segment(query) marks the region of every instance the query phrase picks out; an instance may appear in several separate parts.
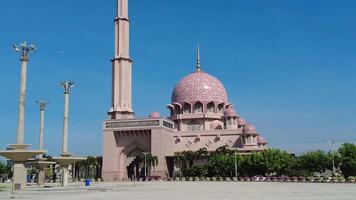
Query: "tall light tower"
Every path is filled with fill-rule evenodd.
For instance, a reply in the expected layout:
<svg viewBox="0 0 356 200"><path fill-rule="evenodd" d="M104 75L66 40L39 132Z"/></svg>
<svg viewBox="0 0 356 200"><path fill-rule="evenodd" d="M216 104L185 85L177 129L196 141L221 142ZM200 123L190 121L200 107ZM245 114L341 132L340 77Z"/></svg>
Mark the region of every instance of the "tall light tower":
<svg viewBox="0 0 356 200"><path fill-rule="evenodd" d="M74 86L74 82L70 81L64 81L59 84L64 88L64 109L63 126L62 147L60 157L52 158L61 165L61 180L62 186L66 186L68 185L69 173L69 167L70 165L82 160L85 160L85 158L78 157L74 157L69 153L68 148L68 131L69 109L69 99L70 89Z"/></svg>
<svg viewBox="0 0 356 200"><path fill-rule="evenodd" d="M40 132L39 137L39 149L42 150L44 149L44 122L45 110L48 104L49 106L49 103L44 100L39 100L41 101L36 101L37 104L39 104L40 110L40 129L39 134ZM40 159L41 158L44 156L40 155Z"/></svg>
<svg viewBox="0 0 356 200"><path fill-rule="evenodd" d="M29 58L29 54L37 49L36 48L32 43L28 46L26 42L22 42L18 47L15 43L13 46L14 51L20 53L21 68L20 83L20 91L18 108L18 112L17 133L17 143L20 147L22 144L24 148L29 145L24 145L24 135L25 117L25 113L26 93L27 71L27 65Z"/></svg>
<svg viewBox="0 0 356 200"><path fill-rule="evenodd" d="M20 91L18 109L17 136L16 134L16 144L10 144L8 150L4 151L0 151L0 155L5 157L11 160L13 164L13 183L12 190L26 190L26 180L27 172L25 167L25 163L28 159L46 152L42 150L26 150L30 145L24 143L25 112L26 92L27 69L27 65L29 58L30 53L36 50L35 46L31 44L29 46L25 41L19 45L14 44L12 49L20 54L21 67L20 82Z"/></svg>
<svg viewBox="0 0 356 200"><path fill-rule="evenodd" d="M44 185L45 180L45 176L44 169L49 166L57 163L49 161L48 162L47 158L43 158L43 156L42 154L38 156L38 158L30 162L27 163L30 164L34 167L35 167L39 170L37 180L38 187ZM39 148L40 150L44 150L44 117L46 106L50 104L49 103L43 100L40 100L35 102L39 104L40 112L40 122L39 141Z"/></svg>
<svg viewBox="0 0 356 200"><path fill-rule="evenodd" d="M62 150L61 155L64 156L70 156L69 152L68 151L68 128L69 110L69 98L70 90L73 86L74 88L74 82L70 81L64 81L59 84L64 88L64 108L63 127L63 131L62 146Z"/></svg>

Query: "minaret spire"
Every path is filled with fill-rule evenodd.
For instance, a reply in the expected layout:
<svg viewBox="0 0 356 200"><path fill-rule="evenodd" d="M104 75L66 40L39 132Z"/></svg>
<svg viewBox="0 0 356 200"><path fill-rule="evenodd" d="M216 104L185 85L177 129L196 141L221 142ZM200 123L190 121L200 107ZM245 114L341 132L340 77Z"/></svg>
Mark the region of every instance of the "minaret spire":
<svg viewBox="0 0 356 200"><path fill-rule="evenodd" d="M197 58L196 71L199 72L201 71L200 54L200 46L198 43L197 50Z"/></svg>
<svg viewBox="0 0 356 200"><path fill-rule="evenodd" d="M117 14L115 20L115 52L114 57L112 60L112 105L109 114L112 119L116 119L133 118L134 113L132 107L132 61L129 54L129 44L130 40L129 36L130 32L130 23L128 13L128 0L117 0Z"/></svg>

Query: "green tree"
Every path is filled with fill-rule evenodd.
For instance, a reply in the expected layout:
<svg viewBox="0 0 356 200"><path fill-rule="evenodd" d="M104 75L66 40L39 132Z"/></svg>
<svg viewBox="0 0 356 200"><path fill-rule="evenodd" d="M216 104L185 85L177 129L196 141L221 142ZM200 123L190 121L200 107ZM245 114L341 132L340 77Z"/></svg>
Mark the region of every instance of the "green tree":
<svg viewBox="0 0 356 200"><path fill-rule="evenodd" d="M295 161L293 157L285 151L282 151L278 149L268 149L262 152L261 152L263 160L262 164L264 164L264 167L266 174L274 174L274 173L278 175L290 175L295 167Z"/></svg>
<svg viewBox="0 0 356 200"><path fill-rule="evenodd" d="M227 154L231 155L234 154L234 150L228 149L230 148L226 145L224 146L222 146L216 149L215 152L212 153L212 155L219 154Z"/></svg>
<svg viewBox="0 0 356 200"><path fill-rule="evenodd" d="M205 159L209 157L209 153L206 148L200 148L199 150L195 152L195 158L199 160L200 160L200 165L204 164L201 162Z"/></svg>
<svg viewBox="0 0 356 200"><path fill-rule="evenodd" d="M234 169L235 165L234 160L234 155L229 154L225 154L219 153L221 154L216 154L210 158L209 162L208 163L208 171L210 176L215 176L228 177L226 176L232 177L234 173Z"/></svg>
<svg viewBox="0 0 356 200"><path fill-rule="evenodd" d="M194 152L190 150L188 151L183 151L181 155L182 155L183 159L183 168L190 168L193 166L194 160L196 157L196 156L195 152ZM186 165L188 161L188 167Z"/></svg>
<svg viewBox="0 0 356 200"><path fill-rule="evenodd" d="M356 144L346 143L340 147L338 151L340 155L340 157L341 163L340 168L345 178L348 178L350 176L356 176Z"/></svg>
<svg viewBox="0 0 356 200"><path fill-rule="evenodd" d="M319 151L314 151L305 153L298 157L297 160L298 169L304 172L305 175L310 176L314 173L317 172L322 173L326 171L327 169L331 169L332 167L330 166L331 162L331 157L323 151L317 150Z"/></svg>
<svg viewBox="0 0 356 200"><path fill-rule="evenodd" d="M147 154L146 157L146 159L148 170L149 175L151 175L151 171L152 167L154 172L155 170L155 168L158 164L158 157L156 156L151 155L153 154Z"/></svg>
<svg viewBox="0 0 356 200"><path fill-rule="evenodd" d="M206 165L195 165L188 169L184 169L183 172L184 176L189 177L204 177L208 174L208 170Z"/></svg>
<svg viewBox="0 0 356 200"><path fill-rule="evenodd" d="M265 161L262 154L260 153L252 153L252 154L244 156L244 159L242 159L241 175L253 176L256 175L263 175L267 173L267 169L266 166Z"/></svg>
<svg viewBox="0 0 356 200"><path fill-rule="evenodd" d="M7 166L5 162L1 161L0 162L0 174L4 174L7 173Z"/></svg>
<svg viewBox="0 0 356 200"><path fill-rule="evenodd" d="M2 175L4 179L5 178L7 178L5 177L11 178L13 173L12 172L11 166L6 164L5 162L1 161L0 162L0 179Z"/></svg>
<svg viewBox="0 0 356 200"><path fill-rule="evenodd" d="M261 152L258 152L243 156L240 162L240 175L254 176L255 175L291 175L295 168L295 159L291 155L284 151L277 149L268 149Z"/></svg>

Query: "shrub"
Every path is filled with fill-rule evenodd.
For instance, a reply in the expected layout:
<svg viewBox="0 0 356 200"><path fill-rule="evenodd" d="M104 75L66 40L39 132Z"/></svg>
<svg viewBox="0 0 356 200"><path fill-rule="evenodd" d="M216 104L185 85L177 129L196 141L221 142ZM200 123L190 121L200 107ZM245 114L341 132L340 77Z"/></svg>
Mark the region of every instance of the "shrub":
<svg viewBox="0 0 356 200"><path fill-rule="evenodd" d="M354 176L349 176L347 180L349 181L347 182L354 183L356 179Z"/></svg>

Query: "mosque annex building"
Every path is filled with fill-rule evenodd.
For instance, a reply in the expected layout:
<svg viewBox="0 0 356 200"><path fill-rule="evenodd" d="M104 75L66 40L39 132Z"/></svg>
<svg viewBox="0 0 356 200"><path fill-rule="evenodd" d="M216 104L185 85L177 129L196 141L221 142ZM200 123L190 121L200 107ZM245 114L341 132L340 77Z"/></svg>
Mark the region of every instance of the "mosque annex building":
<svg viewBox="0 0 356 200"><path fill-rule="evenodd" d="M139 170L135 160L147 152L158 157L158 164L155 168L154 174L163 178L171 177L179 170L179 166L174 160L175 155L184 151L195 151L201 148L205 148L209 151L214 151L220 147L225 146L239 153L247 153L265 150L267 143L261 135L257 132L255 127L238 115L228 100L228 94L223 85L218 79L202 70L200 64L199 48L195 71L180 80L173 90L171 100L167 107L170 111L170 116L166 118L155 112L151 113L147 119L135 118L132 106L132 63L129 53L129 28L130 22L128 16L128 0L117 0L117 16L115 20L115 54L112 60L112 104L108 113L110 117L103 124L103 163L102 176L104 180L126 180L137 174Z"/></svg>

